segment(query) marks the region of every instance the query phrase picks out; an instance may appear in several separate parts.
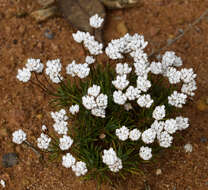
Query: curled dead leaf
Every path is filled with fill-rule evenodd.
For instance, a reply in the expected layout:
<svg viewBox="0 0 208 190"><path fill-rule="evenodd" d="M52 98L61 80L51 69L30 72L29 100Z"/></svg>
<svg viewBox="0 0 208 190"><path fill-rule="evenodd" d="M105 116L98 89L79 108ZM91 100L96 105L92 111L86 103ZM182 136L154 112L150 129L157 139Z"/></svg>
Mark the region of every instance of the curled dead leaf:
<svg viewBox="0 0 208 190"><path fill-rule="evenodd" d="M57 3L59 7L61 12L63 13L64 17L68 20L71 25L77 29L82 31L89 32L90 32L92 35L94 31L93 29L90 25L89 22L89 18L94 15L97 14L101 17L105 19L106 14L105 11L104 6L97 0L71 0L58 0ZM98 41L102 41L102 31L101 33L102 28L95 30L95 37Z"/></svg>

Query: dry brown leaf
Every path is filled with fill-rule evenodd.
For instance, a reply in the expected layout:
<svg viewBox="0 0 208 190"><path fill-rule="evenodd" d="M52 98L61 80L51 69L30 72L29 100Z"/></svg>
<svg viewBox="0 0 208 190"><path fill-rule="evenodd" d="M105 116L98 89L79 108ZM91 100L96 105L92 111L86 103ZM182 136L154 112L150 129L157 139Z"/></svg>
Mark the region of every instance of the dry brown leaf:
<svg viewBox="0 0 208 190"><path fill-rule="evenodd" d="M104 7L98 0L58 0L57 2L60 9L60 10L72 26L79 30L87 32L93 33L93 29L90 25L89 22L89 18L95 14L97 14L103 18L105 19L105 15L106 15ZM102 37L101 36L101 30L103 29L98 29L100 30L96 30L96 32L95 36L97 40L101 41Z"/></svg>

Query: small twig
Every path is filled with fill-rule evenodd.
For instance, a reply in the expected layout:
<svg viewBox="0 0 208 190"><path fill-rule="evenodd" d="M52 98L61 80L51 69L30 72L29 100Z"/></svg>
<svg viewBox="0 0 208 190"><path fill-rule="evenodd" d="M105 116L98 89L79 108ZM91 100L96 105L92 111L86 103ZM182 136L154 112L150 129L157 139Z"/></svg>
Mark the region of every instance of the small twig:
<svg viewBox="0 0 208 190"><path fill-rule="evenodd" d="M49 85L53 90L56 90L53 86L48 80L44 73L43 72L44 78Z"/></svg>
<svg viewBox="0 0 208 190"><path fill-rule="evenodd" d="M24 141L25 144L29 147L41 158L43 157L41 153L29 142L28 141Z"/></svg>
<svg viewBox="0 0 208 190"><path fill-rule="evenodd" d="M44 90L44 86L43 88L40 84L36 83L35 82L30 80L29 82L33 83L32 84L37 86L41 89L47 94L47 90L45 88Z"/></svg>
<svg viewBox="0 0 208 190"><path fill-rule="evenodd" d="M35 73L36 80L43 86L46 91L50 92L46 86L39 80L37 74Z"/></svg>
<svg viewBox="0 0 208 190"><path fill-rule="evenodd" d="M202 20L208 15L208 8L202 15L191 24L189 24L189 26L183 31L184 32L178 35L168 43L166 45L150 54L149 58L153 57L156 53L157 54L163 50L170 46L184 36L186 32L187 33L189 31L197 24Z"/></svg>

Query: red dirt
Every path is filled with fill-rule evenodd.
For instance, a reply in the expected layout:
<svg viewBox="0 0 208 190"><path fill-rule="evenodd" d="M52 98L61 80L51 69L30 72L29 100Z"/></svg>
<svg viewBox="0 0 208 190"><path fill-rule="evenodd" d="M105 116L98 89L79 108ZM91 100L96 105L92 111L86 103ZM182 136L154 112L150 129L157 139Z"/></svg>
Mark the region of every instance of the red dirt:
<svg viewBox="0 0 208 190"><path fill-rule="evenodd" d="M0 126L0 156L9 152L17 152L20 157L20 163L12 168L5 169L0 166L0 178L6 181L6 189L11 190L77 190L81 189L90 190L96 189L95 182L82 182L69 170L62 167L60 163L50 163L46 166L41 165L36 154L27 147L14 145L11 141L11 132L20 128L24 129L28 135L28 139L35 144L35 139L40 135L40 128L43 123L50 127L51 121L49 113L52 109L48 105L49 98L44 96L37 88L31 86L29 83L24 85L16 80L17 69L22 67L26 59L31 57L39 58L44 62L49 59L61 58L62 62L66 65L69 61L83 57L84 53L80 45L74 42L72 38L72 27L62 18L52 18L41 24L37 24L30 16L19 18L15 16L18 12L23 11L29 13L39 8L35 1L31 0L1 0L0 5L0 58L1 62L0 77ZM177 55L181 56L184 62L184 67L193 67L198 76L197 78L198 90L196 95L190 103L184 109L184 115L190 118L191 127L182 133L182 138L174 141L174 148L166 150L157 158L155 163L140 166L146 175L129 179L125 184L121 185L118 189L133 190L144 190L144 181L148 181L152 190L200 190L204 190L208 189L208 141L204 143L200 141L201 136L208 138L208 116L207 112L201 112L196 109L196 101L202 96L208 96L208 58L207 54L208 50L208 17L207 17L198 24L179 41L166 50L174 50ZM148 49L149 52L162 46L166 43L167 39L177 35L179 29L184 29L204 12L208 7L208 1L202 0L177 0L173 1L169 0L143 0L140 7L123 10L108 11L107 21L104 29L105 37L107 41L120 35L116 28L117 24L124 21L130 33L136 33L143 34L150 45ZM45 29L49 29L56 34L53 40L47 39L44 35ZM186 143L191 143L193 146L193 153L185 153L183 147ZM106 190L111 189L111 186L103 185L101 189ZM156 171L159 167L162 171L162 174L157 176Z"/></svg>

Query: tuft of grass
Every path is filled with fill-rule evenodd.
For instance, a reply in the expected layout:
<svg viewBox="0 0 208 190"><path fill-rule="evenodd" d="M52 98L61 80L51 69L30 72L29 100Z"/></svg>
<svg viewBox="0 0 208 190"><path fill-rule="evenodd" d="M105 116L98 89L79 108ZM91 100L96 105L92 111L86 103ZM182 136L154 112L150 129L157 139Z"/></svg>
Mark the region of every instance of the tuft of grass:
<svg viewBox="0 0 208 190"><path fill-rule="evenodd" d="M140 169L142 164L147 163L148 162L139 158L139 148L146 145L141 141L132 141L128 140L124 142L118 140L115 134L115 130L123 125L128 126L129 129L137 128L142 131L148 128L153 122L152 113L156 106L161 105L165 105L166 109L166 117L168 117L175 113L176 109L168 104L168 97L177 87L171 87L166 84L167 83L162 77L149 75L148 79L152 82L152 86L148 91L155 103L148 109L140 108L135 102L131 102L133 107L131 111L126 111L123 106L115 104L113 100L113 93L116 89L112 84L112 80L114 80L116 75L114 67L109 64L104 65L98 64L91 69L90 76L86 79L82 80L76 79L72 82L71 78L61 82L56 92L53 94L54 98L50 103L54 106L60 106L68 109L73 104L77 104L80 106L80 110L78 114L71 118L70 135L74 139L74 143L71 149L71 153L79 160L83 161L87 164L88 172L83 178L85 180L90 180L92 179L98 182L98 185L104 182L112 184L119 179L125 180L130 175L142 175L143 173ZM82 97L87 94L87 89L94 84L101 86L101 92L108 96L108 106L106 110L106 118L101 118L93 116L89 111L84 108L82 104ZM122 160L123 168L120 172L113 174L102 161L103 149L109 149L111 146L117 152L117 156ZM57 150L56 143L51 150L51 160L57 158L61 151ZM158 154L161 149L156 142L150 145L153 151L153 154ZM129 79L131 83L136 84L136 79L135 75L129 75ZM99 137L104 134L104 139Z"/></svg>

